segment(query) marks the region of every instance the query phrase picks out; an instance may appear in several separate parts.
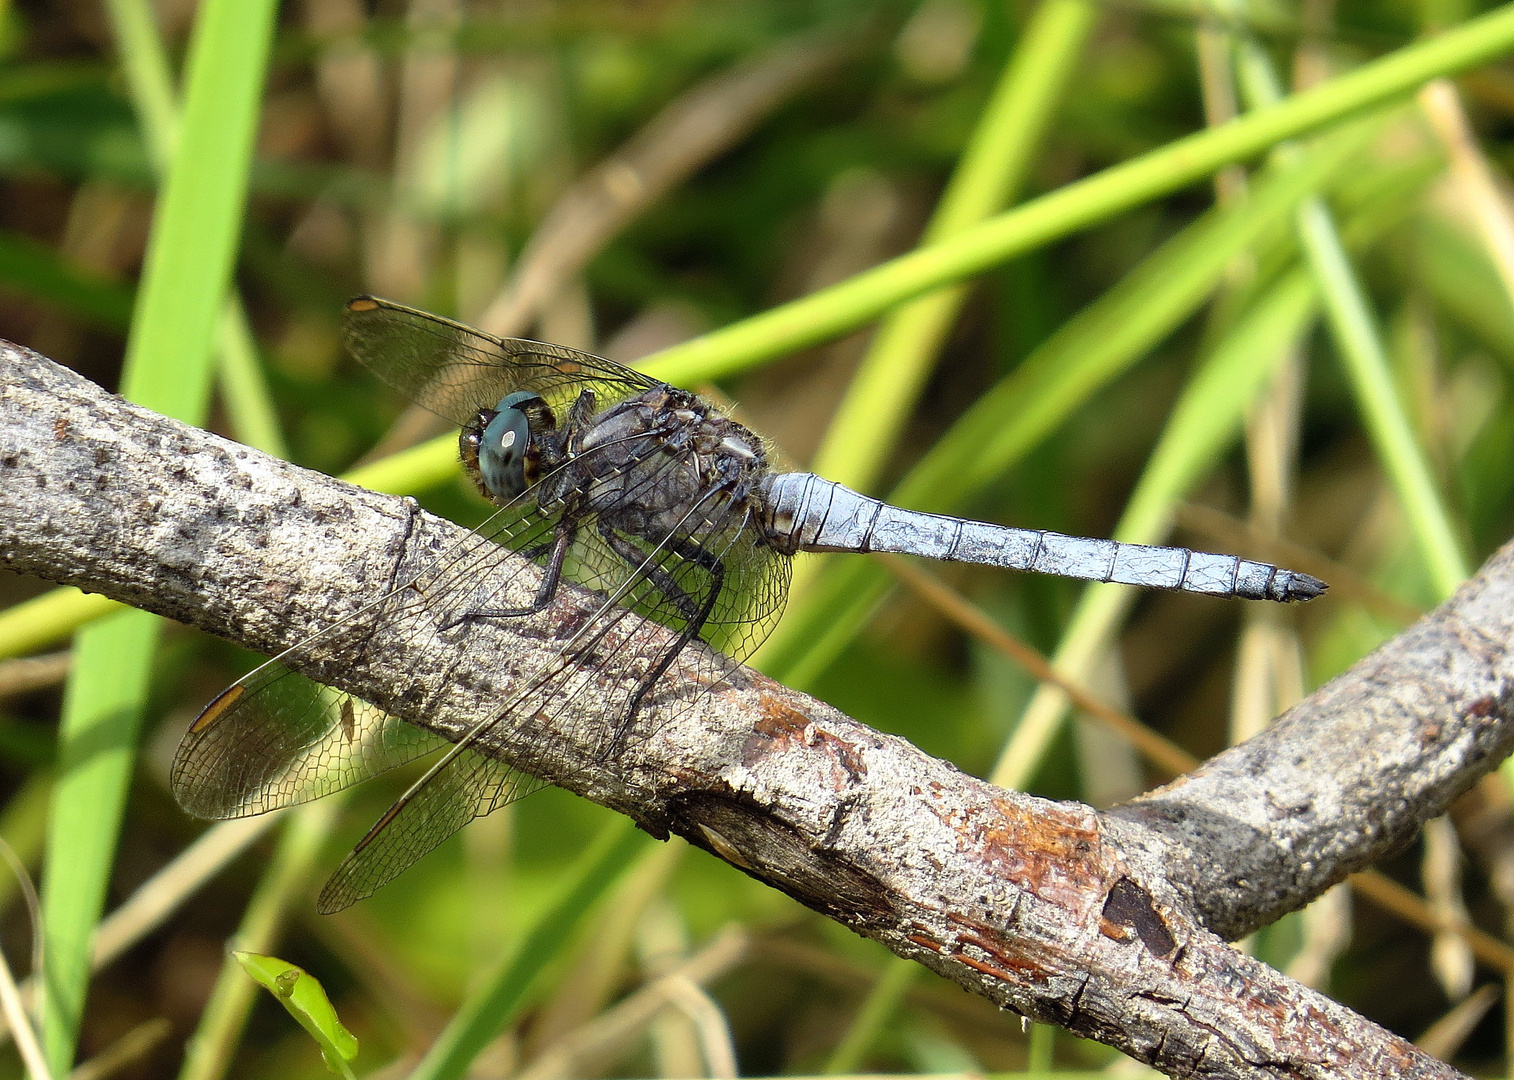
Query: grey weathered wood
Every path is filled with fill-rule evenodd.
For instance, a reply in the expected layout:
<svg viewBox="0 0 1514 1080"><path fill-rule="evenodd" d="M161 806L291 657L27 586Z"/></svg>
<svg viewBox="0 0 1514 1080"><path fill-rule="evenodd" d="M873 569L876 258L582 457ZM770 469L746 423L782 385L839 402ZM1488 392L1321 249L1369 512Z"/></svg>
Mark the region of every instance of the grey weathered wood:
<svg viewBox="0 0 1514 1080"><path fill-rule="evenodd" d="M571 724L544 731L529 745L494 750L632 818L654 835L679 834L823 913L1012 1010L1109 1044L1172 1075L1226 1077L1382 1077L1459 1075L1352 1012L1230 948L1223 939L1271 921L1397 845L1510 751L1509 678L1514 555L1505 548L1456 598L1299 706L1282 724L1161 791L1106 813L998 789L741 667L691 708L665 702L646 711L623 753L604 763ZM139 409L32 353L0 344L0 565L111 596L269 653L302 638L415 572L464 531L419 510L412 501L367 492ZM302 669L445 735L465 728L542 646L527 625L472 624L499 663L463 665L437 636L391 641L361 669L337 655L302 662ZM540 619L569 618L580 599L569 595ZM708 663L679 668L683 679L707 678ZM599 688L617 690L612 670Z"/></svg>

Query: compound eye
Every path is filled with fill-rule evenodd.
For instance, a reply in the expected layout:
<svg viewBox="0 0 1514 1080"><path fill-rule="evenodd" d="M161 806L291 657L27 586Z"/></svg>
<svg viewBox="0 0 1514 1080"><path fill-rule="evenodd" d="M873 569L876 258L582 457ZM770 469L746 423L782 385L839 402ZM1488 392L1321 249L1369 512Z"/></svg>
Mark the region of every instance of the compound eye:
<svg viewBox="0 0 1514 1080"><path fill-rule="evenodd" d="M489 496L498 501L510 501L522 495L528 487L526 460L531 440L531 431L526 414L514 405L501 408L485 427L479 442L478 453L479 471Z"/></svg>

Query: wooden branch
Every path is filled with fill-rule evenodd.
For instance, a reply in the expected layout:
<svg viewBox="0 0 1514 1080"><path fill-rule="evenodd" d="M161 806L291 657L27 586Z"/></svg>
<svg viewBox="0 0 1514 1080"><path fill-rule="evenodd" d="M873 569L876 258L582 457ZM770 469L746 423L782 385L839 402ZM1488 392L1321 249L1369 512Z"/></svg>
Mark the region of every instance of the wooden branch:
<svg viewBox="0 0 1514 1080"><path fill-rule="evenodd" d="M712 687L709 660L692 657L674 669L686 689L648 707L623 751L606 763L570 722L533 732L532 745L491 746L489 751L631 817L654 836L676 833L842 923L1011 1010L1111 1045L1172 1075L1228 1077L1390 1077L1459 1075L1353 1012L1229 947L1223 938L1264 924L1400 844L1511 749L1508 645L1514 612L1514 554L1506 548L1450 602L1306 701L1278 726L1168 787L1109 813L998 789L749 670L730 665ZM269 653L359 609L467 535L404 500L361 490L145 411L26 350L0 344L0 565L105 594ZM337 652L300 661L300 669L432 730L454 735L482 713L591 599L567 594L538 618L470 623L483 645L460 652L444 633L385 636L360 666ZM626 672L596 674L593 693L624 693Z"/></svg>

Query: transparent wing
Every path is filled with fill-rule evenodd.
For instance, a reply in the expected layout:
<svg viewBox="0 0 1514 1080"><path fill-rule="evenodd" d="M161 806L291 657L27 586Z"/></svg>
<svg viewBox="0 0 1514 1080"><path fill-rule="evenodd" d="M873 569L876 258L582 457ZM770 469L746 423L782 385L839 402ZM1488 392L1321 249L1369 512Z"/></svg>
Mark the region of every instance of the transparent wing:
<svg viewBox="0 0 1514 1080"><path fill-rule="evenodd" d="M200 818L223 819L254 815L320 798L445 746L438 736L404 723L353 696L323 686L275 664L230 687L207 706L187 732L173 763L170 786L183 809Z"/></svg>
<svg viewBox="0 0 1514 1080"><path fill-rule="evenodd" d="M395 804L369 831L326 882L317 900L317 909L325 915L343 909L372 894L473 819L493 811L522 794L536 782L506 765L470 750L462 750L445 763L413 796Z"/></svg>
<svg viewBox="0 0 1514 1080"><path fill-rule="evenodd" d="M376 375L420 405L461 425L467 425L480 407L493 407L506 393L531 390L543 397L559 417L584 389L592 389L601 408L659 384L650 377L610 361L558 345L489 336L461 324L377 298L363 296L348 302L343 319L344 340L353 354Z"/></svg>
<svg viewBox="0 0 1514 1080"><path fill-rule="evenodd" d="M431 569L356 616L296 647L302 659L355 655L360 663L370 641L412 640L466 624L467 617L520 605L519 568L494 539L544 564L555 538L572 536L563 577L585 587L558 594L563 616L547 621L552 639L534 671L516 673L512 694L454 745L392 718L369 705L291 674L276 662L254 672L213 702L187 735L174 767L174 790L187 809L210 817L253 813L313 798L433 752L433 767L387 813L343 864L323 894L322 910L334 910L371 893L469 821L537 787L538 782L477 750L483 745L530 769L537 726L569 731L576 745L601 758L634 733L631 719L653 698L663 710L693 701L731 662L696 641L739 661L763 639L782 609L789 561L763 545L750 525L751 507L724 491L712 490L662 535L620 532L606 525L622 507L634 510L666 484L685 491L699 478L697 464L652 434L612 471L619 507L597 500L598 517L570 499L556 502L552 515L537 509L533 490L484 529L447 551ZM349 305L344 328L350 348L378 375L420 403L461 423L509 392L526 389L542 395L562 419L589 389L599 409L661 384L609 362L553 345L489 338L463 326L382 301L362 297ZM461 668L497 663L499 658L475 653L469 634L447 636ZM603 671L619 672L620 682L606 691ZM681 678L667 678L677 661Z"/></svg>

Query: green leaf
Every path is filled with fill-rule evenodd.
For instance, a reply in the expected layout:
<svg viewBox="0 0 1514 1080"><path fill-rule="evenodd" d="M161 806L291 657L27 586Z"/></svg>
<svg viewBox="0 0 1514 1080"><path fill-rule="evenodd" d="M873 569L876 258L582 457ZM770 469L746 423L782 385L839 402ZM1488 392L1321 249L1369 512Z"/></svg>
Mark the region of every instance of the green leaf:
<svg viewBox="0 0 1514 1080"><path fill-rule="evenodd" d="M348 1064L356 1058L359 1042L341 1022L321 983L304 969L279 958L235 949L232 955L255 981L268 990L316 1041L329 1070L345 1077L354 1076Z"/></svg>

